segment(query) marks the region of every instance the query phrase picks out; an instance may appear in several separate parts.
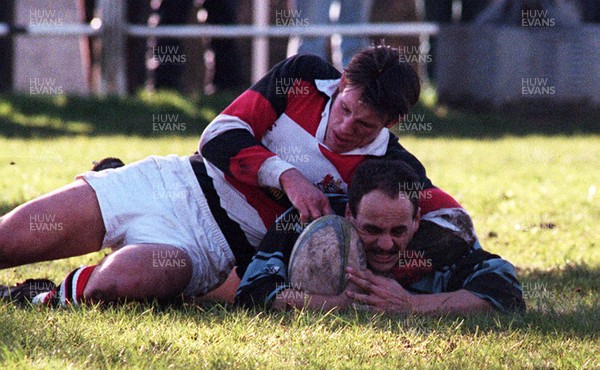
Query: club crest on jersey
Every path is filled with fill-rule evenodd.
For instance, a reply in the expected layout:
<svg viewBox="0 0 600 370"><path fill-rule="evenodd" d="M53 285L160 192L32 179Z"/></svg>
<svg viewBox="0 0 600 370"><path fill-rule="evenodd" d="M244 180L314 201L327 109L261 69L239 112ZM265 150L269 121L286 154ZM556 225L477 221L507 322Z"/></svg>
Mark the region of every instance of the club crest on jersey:
<svg viewBox="0 0 600 370"><path fill-rule="evenodd" d="M342 187L342 179L335 179L330 173L323 178L324 179L315 185L325 193L332 194L345 194L345 193Z"/></svg>
<svg viewBox="0 0 600 370"><path fill-rule="evenodd" d="M277 188L270 187L267 189L270 197L275 200L278 201L282 200L285 195L285 193Z"/></svg>

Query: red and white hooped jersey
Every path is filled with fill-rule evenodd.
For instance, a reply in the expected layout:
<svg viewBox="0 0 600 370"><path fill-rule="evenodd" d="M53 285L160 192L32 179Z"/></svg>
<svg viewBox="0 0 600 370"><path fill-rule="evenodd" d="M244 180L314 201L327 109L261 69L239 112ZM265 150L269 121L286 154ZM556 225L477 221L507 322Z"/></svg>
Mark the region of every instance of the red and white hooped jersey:
<svg viewBox="0 0 600 370"><path fill-rule="evenodd" d="M323 144L333 96L339 85L340 73L319 57L308 55L301 55L289 58L278 64L261 80L241 95L208 125L201 138L199 148L209 175L219 196L221 206L232 220L239 224L250 244L257 247L269 227L290 205L280 186L279 177L287 169L296 168L315 185L326 193L345 194L354 171L358 164L369 157L388 157L402 160L414 168L426 188L433 187L419 161L398 143L398 139L385 128L373 142L368 145L343 154L333 152Z"/></svg>

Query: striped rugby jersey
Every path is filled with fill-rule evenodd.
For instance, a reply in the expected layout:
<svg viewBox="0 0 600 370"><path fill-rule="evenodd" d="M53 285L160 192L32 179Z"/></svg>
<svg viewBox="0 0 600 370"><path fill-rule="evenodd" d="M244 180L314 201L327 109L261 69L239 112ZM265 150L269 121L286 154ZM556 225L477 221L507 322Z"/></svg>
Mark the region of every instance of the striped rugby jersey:
<svg viewBox="0 0 600 370"><path fill-rule="evenodd" d="M382 157L403 160L417 172L424 188L433 187L421 163L398 143L398 138L384 128L376 139L367 146L342 154L332 152L323 144L332 98L338 86L341 75L335 68L317 56L299 55L286 59L275 66L262 79L241 95L215 119L204 131L199 144L199 152L220 200L220 205L226 212L229 218L239 225L250 245L257 247L270 226L291 204L281 189L279 177L284 171L294 167L325 193L345 194L350 180L357 165L369 157Z"/></svg>

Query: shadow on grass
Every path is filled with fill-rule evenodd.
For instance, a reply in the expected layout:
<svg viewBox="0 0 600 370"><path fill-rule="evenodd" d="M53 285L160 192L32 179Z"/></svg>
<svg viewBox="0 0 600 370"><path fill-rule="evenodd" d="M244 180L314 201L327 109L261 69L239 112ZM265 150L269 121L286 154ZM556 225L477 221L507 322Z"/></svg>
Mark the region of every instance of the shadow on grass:
<svg viewBox="0 0 600 370"><path fill-rule="evenodd" d="M502 314L496 312L468 315L421 316L385 315L364 311L347 310L339 312L313 312L302 310L294 310L286 312L265 312L260 309L234 309L229 305L212 302L192 303L162 304L155 301L142 303L138 302L126 302L121 304L89 307L90 310L102 309L102 316L111 317L123 314L134 317L141 313L153 312L153 315L175 315L178 321L201 322L207 325L229 325L233 323L253 325L257 320L259 325L271 325L288 327L292 330L305 327L321 326L332 332L349 329L353 333L356 326L374 329L382 333L409 338L415 335L428 336L432 334L445 337L451 337L456 334L474 336L492 334L510 337L513 332L523 336L573 338L588 340L597 338L600 331L600 303L598 302L600 269L582 265L573 265L562 269L540 270L533 270L522 275L524 289L531 296L532 287L550 295L546 297L527 298L528 310L525 314L514 313ZM0 331L13 336L18 327L10 326ZM0 313L8 308L0 302ZM30 310L34 308L17 308L17 310Z"/></svg>
<svg viewBox="0 0 600 370"><path fill-rule="evenodd" d="M10 95L0 96L0 135L7 137L51 137L81 135L97 136L106 135L131 135L148 137L166 135L199 136L210 121L237 96L233 93L221 94L195 99L183 97L176 93L163 91L154 94L143 92L137 95L123 98L109 97L48 96Z"/></svg>
<svg viewBox="0 0 600 370"><path fill-rule="evenodd" d="M357 325L377 328L383 331L390 331L401 335L407 332L418 333L426 335L436 332L452 334L457 332L472 335L476 333L510 333L516 331L524 333L537 333L544 336L551 335L561 335L583 339L596 338L600 332L600 268L592 268L584 264L546 270L531 270L520 274L523 285L524 295L528 307L526 313L500 313L496 311L483 314L428 316L383 315L365 311L345 310L337 313L327 312L311 312L295 310L290 312L264 312L259 309L241 310L250 317L262 317L286 325L294 325L301 322L308 326L325 321L333 331L343 327ZM217 303L203 302L198 307L212 317L216 315L226 316L230 309ZM196 315L192 309L188 314Z"/></svg>
<svg viewBox="0 0 600 370"><path fill-rule="evenodd" d="M334 329L341 326L354 325L374 326L384 331L390 331L400 334L410 332L428 335L434 332L471 334L480 333L508 333L516 331L524 333L538 333L543 336L552 335L560 335L585 339L597 337L600 332L600 268L591 268L584 264L546 270L533 270L520 274L523 285L524 295L528 307L526 313L500 313L495 311L483 314L428 316L383 315L365 311L346 310L339 313L308 313L299 311L283 313L270 313L266 316L285 325L293 323L299 320L308 325L327 319ZM249 311L249 315L263 315L259 309Z"/></svg>
<svg viewBox="0 0 600 370"><path fill-rule="evenodd" d="M468 319L468 331L501 331L518 329L527 332L537 332L544 335L553 334L562 334L582 338L597 337L600 332L600 268L592 268L586 264L579 264L545 270L526 270L519 273L523 294L527 304L527 312L523 314L512 314L500 315L496 318L484 316L474 316Z"/></svg>
<svg viewBox="0 0 600 370"><path fill-rule="evenodd" d="M13 348L11 347L18 347L19 344L16 333L22 331L21 323L14 320L6 320L2 319L2 325L0 325L0 338L2 338L0 341L0 363L6 360L6 358L9 353ZM0 302L0 317L4 318L8 316L7 313L8 311L14 309L11 307L17 307L10 303Z"/></svg>
<svg viewBox="0 0 600 370"><path fill-rule="evenodd" d="M222 93L200 98L188 98L173 92L164 91L156 93L141 92L137 95L123 98L109 97L45 96L12 94L0 96L0 135L7 137L50 137L80 135L133 135L147 137L165 135L199 136L209 122L238 96L239 92ZM410 136L423 138L446 137L469 138L499 138L504 136L545 135L573 135L600 134L600 112L575 106L568 110L555 110L551 113L542 109L534 110L520 107L508 108L501 112L490 113L452 109L443 106L431 107L419 105L392 130L401 137Z"/></svg>

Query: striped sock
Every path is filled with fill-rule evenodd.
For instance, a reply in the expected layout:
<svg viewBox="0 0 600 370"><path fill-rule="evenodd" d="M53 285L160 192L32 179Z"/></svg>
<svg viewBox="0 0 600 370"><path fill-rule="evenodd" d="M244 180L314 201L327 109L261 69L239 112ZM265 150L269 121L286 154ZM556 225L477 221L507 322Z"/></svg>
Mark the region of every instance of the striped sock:
<svg viewBox="0 0 600 370"><path fill-rule="evenodd" d="M52 306L65 306L72 305L77 306L83 303L84 299L83 294L85 288L92 273L97 266L98 265L92 266L84 266L76 269L69 273L63 282L52 291L40 294L33 299L33 304L38 304Z"/></svg>

